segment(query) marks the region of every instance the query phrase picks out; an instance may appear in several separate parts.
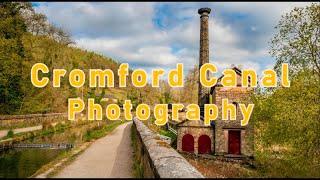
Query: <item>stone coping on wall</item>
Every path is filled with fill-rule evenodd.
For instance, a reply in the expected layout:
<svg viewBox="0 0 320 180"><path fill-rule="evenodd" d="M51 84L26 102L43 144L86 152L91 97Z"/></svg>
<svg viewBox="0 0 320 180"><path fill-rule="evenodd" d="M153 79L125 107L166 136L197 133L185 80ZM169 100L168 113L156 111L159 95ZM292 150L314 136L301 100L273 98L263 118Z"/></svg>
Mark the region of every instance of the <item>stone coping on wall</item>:
<svg viewBox="0 0 320 180"><path fill-rule="evenodd" d="M134 118L134 124L137 130L138 135L141 139L143 148L144 148L149 156L149 162L154 172L155 177L166 178L204 178L204 176L195 168L190 164L188 162L185 158L176 151L167 143L161 140L161 138L152 131L138 119Z"/></svg>
<svg viewBox="0 0 320 180"><path fill-rule="evenodd" d="M67 113L49 113L47 114L35 114L19 115L0 115L0 120L4 120L19 119L26 119L30 118L43 117L61 116L67 116Z"/></svg>

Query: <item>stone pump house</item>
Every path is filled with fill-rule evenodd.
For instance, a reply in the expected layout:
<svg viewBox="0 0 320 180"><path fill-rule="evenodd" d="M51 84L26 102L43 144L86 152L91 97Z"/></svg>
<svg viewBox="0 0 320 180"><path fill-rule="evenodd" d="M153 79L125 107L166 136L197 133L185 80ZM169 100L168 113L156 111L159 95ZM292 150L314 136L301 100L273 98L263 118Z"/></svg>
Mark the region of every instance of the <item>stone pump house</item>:
<svg viewBox="0 0 320 180"><path fill-rule="evenodd" d="M220 82L222 76L218 79L218 83L213 87L210 90L208 103L217 105L219 110L218 118L214 121L211 121L211 126L205 126L202 118L200 121L188 120L183 121L177 124L177 147L178 151L199 154L206 154L221 155L233 157L253 157L253 126L250 122L245 126L241 126L241 121L243 118L237 103L249 103L250 94L253 92L253 88L249 87L241 87L241 70L236 67L231 68L237 73L237 87L223 87ZM226 98L235 105L237 113L236 120L221 120L221 115L222 99Z"/></svg>
<svg viewBox="0 0 320 180"><path fill-rule="evenodd" d="M250 94L254 91L252 87L241 87L241 70L236 67L231 68L237 73L237 87L223 87L220 81L223 76L220 77L216 85L210 88L202 87L199 82L198 97L198 104L199 104L202 116L203 116L203 105L209 103L218 105L219 112L218 117L215 121L211 121L211 126L205 126L202 118L198 121L190 120L185 120L177 124L177 150L181 152L186 152L198 154L209 154L228 157L253 157L253 126L250 122L245 126L241 126L241 121L243 118L237 103L249 103ZM209 8L202 8L197 11L200 15L200 45L199 68L204 64L209 62L209 48L208 19L211 9ZM226 98L236 106L237 115L236 120L221 120L222 98Z"/></svg>

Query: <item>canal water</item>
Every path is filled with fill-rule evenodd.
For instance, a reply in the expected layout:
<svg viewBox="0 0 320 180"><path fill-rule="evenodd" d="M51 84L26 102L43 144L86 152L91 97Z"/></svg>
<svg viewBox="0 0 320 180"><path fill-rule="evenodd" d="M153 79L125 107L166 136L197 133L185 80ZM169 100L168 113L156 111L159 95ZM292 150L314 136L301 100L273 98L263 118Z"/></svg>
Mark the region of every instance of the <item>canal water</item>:
<svg viewBox="0 0 320 180"><path fill-rule="evenodd" d="M48 163L54 159L64 150L54 149L36 149L38 148L22 149L18 148L16 149L12 149L1 152L0 153L0 177L5 178L17 178L28 177L32 175L34 173L42 166Z"/></svg>
<svg viewBox="0 0 320 180"><path fill-rule="evenodd" d="M65 149L51 149L29 148L15 148L0 152L0 178L18 178L29 177L35 173L39 169L44 165L50 162L56 158L60 154L69 150ZM35 137L22 142L21 143L47 144L54 143L72 143L76 146L84 142L84 136L87 131L88 127L87 125L83 125L83 126L67 129L63 132L54 133L44 136Z"/></svg>

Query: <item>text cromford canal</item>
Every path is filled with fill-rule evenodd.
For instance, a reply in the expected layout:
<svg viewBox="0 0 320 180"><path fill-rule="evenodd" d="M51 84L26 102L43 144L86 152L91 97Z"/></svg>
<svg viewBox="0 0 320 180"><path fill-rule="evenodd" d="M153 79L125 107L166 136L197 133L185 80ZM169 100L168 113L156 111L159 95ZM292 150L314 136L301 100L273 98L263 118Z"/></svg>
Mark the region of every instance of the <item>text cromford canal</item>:
<svg viewBox="0 0 320 180"><path fill-rule="evenodd" d="M129 74L129 63L123 63L119 65L118 72L114 72L110 69L89 69L87 78L84 70L78 69L71 70L66 78L67 72L65 69L54 69L50 72L48 66L42 63L35 63L31 69L31 81L34 86L40 88L46 87L50 81L48 77L49 72L52 74L52 86L58 89L61 85L61 79L68 78L70 85L75 88L80 88L84 86L86 81L90 88L94 88L98 87L102 88L106 87L110 88L115 87L115 78L114 73L118 74L118 87L127 87L127 81ZM109 120L119 120L121 111L119 104L109 104L104 108L98 102L94 102L94 98L88 98L86 104L80 97L68 98L68 120L75 120L76 113L81 113L87 106L87 120L102 120L104 113ZM272 69L267 69L263 71L261 80L258 82L257 74L255 70L251 69L242 69L241 86L249 88L257 87L258 83L262 86L267 88L280 86L285 87L290 87L288 64L283 62L281 72L281 77L277 77L276 72ZM236 120L237 114L236 108L233 103L229 103L227 99L222 99L221 114L219 108L214 104L204 104L204 115L203 119L205 125L209 126L211 121L215 121L220 113L222 120ZM161 126L166 124L168 120L168 104L154 104L152 110L148 104L139 104L135 110L135 116L141 120L146 120L150 118L152 111L155 119L155 124ZM209 88L216 85L218 78L214 76L218 71L217 67L211 63L206 63L201 66L199 73L199 80L202 86ZM167 72L167 83L172 87L184 87L184 67L182 63L177 63L176 68ZM145 87L148 83L148 75L146 71L142 69L134 69L131 74L131 82L134 87ZM224 87L237 87L237 77L236 72L232 69L226 69L222 72L221 85ZM250 119L255 104L249 104L239 103L239 108L242 115L241 125L246 126ZM200 120L200 107L196 104L190 104L186 106L186 118L189 120ZM160 87L160 80L166 73L164 69L153 69L151 75L151 87ZM125 100L123 106L123 112L125 120L133 120L132 109L132 105L130 100ZM183 109L185 105L173 103L172 106L172 120L178 121L179 111ZM208 76L210 74L213 76Z"/></svg>

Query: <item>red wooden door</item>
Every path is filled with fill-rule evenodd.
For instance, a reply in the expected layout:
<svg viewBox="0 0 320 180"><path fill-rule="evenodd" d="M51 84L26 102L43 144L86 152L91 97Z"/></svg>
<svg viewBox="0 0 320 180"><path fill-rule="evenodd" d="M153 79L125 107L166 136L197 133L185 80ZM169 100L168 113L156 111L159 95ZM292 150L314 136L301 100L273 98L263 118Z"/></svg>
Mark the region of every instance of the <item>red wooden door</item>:
<svg viewBox="0 0 320 180"><path fill-rule="evenodd" d="M187 134L183 136L182 141L182 151L190 152L194 152L194 139L192 135L188 134Z"/></svg>
<svg viewBox="0 0 320 180"><path fill-rule="evenodd" d="M198 140L198 153L201 154L207 154L211 153L211 140L209 136L205 135L201 135Z"/></svg>
<svg viewBox="0 0 320 180"><path fill-rule="evenodd" d="M231 154L235 154L240 155L241 153L240 149L241 147L241 133L240 133L241 131L234 130L231 130L227 133L229 134L228 137L229 135L228 142L228 153Z"/></svg>

